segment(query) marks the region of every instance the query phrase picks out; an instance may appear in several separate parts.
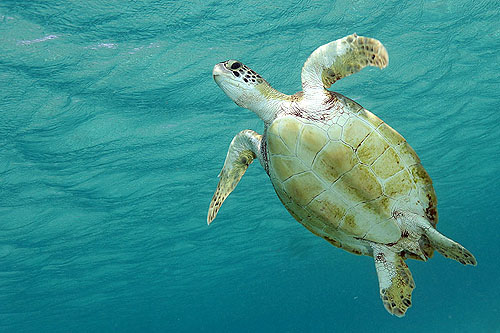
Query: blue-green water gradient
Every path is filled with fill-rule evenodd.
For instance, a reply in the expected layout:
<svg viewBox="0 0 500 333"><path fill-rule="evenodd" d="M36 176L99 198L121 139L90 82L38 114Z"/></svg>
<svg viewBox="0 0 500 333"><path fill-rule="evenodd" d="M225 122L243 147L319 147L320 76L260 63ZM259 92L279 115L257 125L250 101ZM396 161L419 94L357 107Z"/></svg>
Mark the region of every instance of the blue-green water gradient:
<svg viewBox="0 0 500 333"><path fill-rule="evenodd" d="M0 5L0 331L11 332L389 332L500 332L499 246L500 84L500 15L497 1L312 1L77 1L1 0ZM309 233L284 210L260 164L251 166L210 227L206 225L207 209L232 136L244 129L264 130L256 115L233 104L214 83L211 74L214 63L232 58L239 59L266 78L276 89L290 94L300 90L300 68L315 47L352 33L380 39L389 52L390 64L384 71L372 67L335 83L332 89L357 101L399 131L413 146L434 181L439 201L439 230L466 246L478 259L478 267L466 267L437 255L426 263L408 260L416 285L412 306L403 320L388 315L379 298L378 283L372 258L352 255Z"/></svg>

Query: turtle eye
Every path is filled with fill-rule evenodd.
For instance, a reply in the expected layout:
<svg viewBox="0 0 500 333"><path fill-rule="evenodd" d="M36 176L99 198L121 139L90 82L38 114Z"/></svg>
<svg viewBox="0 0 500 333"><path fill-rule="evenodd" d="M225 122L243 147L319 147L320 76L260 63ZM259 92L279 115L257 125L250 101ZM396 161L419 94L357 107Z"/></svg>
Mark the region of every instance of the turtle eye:
<svg viewBox="0 0 500 333"><path fill-rule="evenodd" d="M235 70L241 67L241 63L239 62L235 62L231 65L231 69Z"/></svg>

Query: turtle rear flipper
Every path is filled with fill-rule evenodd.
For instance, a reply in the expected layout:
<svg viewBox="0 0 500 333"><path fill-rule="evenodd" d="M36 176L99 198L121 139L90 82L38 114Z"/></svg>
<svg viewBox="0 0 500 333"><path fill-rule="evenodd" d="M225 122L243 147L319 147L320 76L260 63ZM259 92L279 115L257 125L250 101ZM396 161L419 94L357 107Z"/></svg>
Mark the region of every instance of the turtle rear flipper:
<svg viewBox="0 0 500 333"><path fill-rule="evenodd" d="M475 266L477 263L475 257L464 247L458 243L448 238L439 232L433 227L429 225L429 226L424 229L426 235L430 241L432 246L440 253L444 256L448 258L453 259L465 265L469 264Z"/></svg>
<svg viewBox="0 0 500 333"><path fill-rule="evenodd" d="M413 278L409 269L400 253L396 253L384 245L372 243L373 254L376 270L378 275L380 291L380 296L387 311L399 317L403 317L408 308L411 306L411 295L415 285Z"/></svg>

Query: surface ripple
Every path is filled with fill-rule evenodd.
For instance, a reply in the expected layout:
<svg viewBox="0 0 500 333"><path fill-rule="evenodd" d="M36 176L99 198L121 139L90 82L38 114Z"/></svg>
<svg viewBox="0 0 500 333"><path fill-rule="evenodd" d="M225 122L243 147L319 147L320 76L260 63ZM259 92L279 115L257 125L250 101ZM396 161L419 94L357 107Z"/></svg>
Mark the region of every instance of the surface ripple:
<svg viewBox="0 0 500 333"><path fill-rule="evenodd" d="M253 2L205 1L25 1L3 0L0 4L0 230L0 330L8 332L171 331L416 331L499 331L498 277L499 173L499 77L500 21L498 3L491 1L294 1ZM290 94L300 90L300 68L315 47L354 32L381 40L391 55L387 69L368 69L337 82L331 89L351 97L399 131L413 146L434 181L439 200L441 231L468 247L477 256L479 267L467 269L437 255L426 264L409 262L417 283L413 306L403 321L388 317L379 299L375 272L371 258L353 256L322 241L297 224L280 203L259 163L252 165L211 226L206 226L206 214L229 143L235 134L247 127L262 132L263 126L255 115L234 105L214 83L211 74L214 63L237 58L265 77L276 89Z"/></svg>

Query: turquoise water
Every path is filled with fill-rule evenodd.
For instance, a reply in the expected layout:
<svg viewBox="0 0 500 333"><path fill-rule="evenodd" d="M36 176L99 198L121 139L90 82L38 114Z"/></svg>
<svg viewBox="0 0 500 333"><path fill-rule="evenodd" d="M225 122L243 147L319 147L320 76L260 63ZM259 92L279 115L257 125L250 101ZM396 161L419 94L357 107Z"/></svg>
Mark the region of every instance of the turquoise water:
<svg viewBox="0 0 500 333"><path fill-rule="evenodd" d="M1 1L0 13L0 331L9 332L141 332L149 331L260 332L354 332L358 331L453 332L499 332L499 191L500 19L497 1L278 1L267 2L171 1ZM437 255L427 263L408 261L416 283L412 306L403 320L388 315L381 302L372 258L354 256L330 245L295 222L279 201L262 167L254 162L211 226L206 226L206 214L229 143L237 132L249 128L262 132L264 126L254 114L233 104L211 79L213 64L235 57L256 70L277 89L290 94L300 90L300 69L307 56L318 46L354 32L381 40L389 51L390 63L383 71L371 68L335 83L332 89L356 100L403 134L416 150L435 183L440 208L439 230L466 246L478 259L478 267L466 267Z"/></svg>

